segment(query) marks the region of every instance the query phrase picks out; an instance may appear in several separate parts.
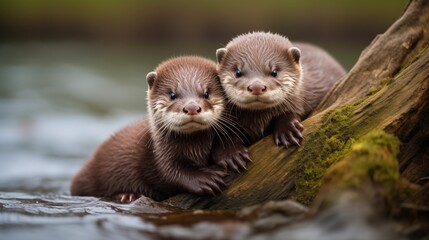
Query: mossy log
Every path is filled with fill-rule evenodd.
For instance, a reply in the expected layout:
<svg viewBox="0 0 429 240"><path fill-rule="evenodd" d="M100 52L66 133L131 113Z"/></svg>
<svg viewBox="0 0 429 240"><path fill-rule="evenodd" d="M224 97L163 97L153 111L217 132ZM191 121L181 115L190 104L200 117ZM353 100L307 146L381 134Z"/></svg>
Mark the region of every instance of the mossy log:
<svg viewBox="0 0 429 240"><path fill-rule="evenodd" d="M372 42L362 53L356 64L350 71L330 92L311 116L303 122L305 128L303 146L286 150L275 146L272 136L268 136L250 147L250 155L253 160L247 171L238 175L232 174L227 178L228 186L220 196L209 198L201 198L187 194L181 194L165 201L169 204L183 208L234 209L261 203L270 200L293 199L309 206L317 196L318 202L323 201L328 193L345 191L350 189L368 191L368 185L375 198L392 199L402 193L422 193L421 189L428 189L429 165L429 28L429 0L411 0L402 15L385 33L378 36ZM419 199L427 199L427 190L425 196L419 195ZM400 201L404 201L409 195L405 194Z"/></svg>

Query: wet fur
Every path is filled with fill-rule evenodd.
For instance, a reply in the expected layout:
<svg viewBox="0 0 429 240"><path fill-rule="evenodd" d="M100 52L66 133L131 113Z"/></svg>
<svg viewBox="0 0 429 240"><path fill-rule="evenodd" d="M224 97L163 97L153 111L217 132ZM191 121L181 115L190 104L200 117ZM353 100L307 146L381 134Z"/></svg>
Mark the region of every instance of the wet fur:
<svg viewBox="0 0 429 240"><path fill-rule="evenodd" d="M248 146L270 133L275 132L286 132L280 137L282 141L290 134L294 134L299 139L302 126L299 121L309 115L317 106L326 94L341 77L345 75L345 71L338 62L322 49L308 44L299 43L293 44L286 38L280 35L262 32L253 32L236 37L227 44L225 48L217 50L218 66L218 72L222 85L227 97L227 104L226 111L233 120L242 128L242 132L247 133L240 140L235 139L235 146L224 147L217 143L215 144L219 150L215 150L213 155L214 161L223 166L228 165L237 165L242 160L231 160L228 155L232 155L234 159L238 158L245 149L240 144ZM267 88L265 93L256 97L247 91L247 87L253 81L262 82ZM238 78L234 75L237 70L241 70L242 76ZM277 77L270 76L273 69L277 71ZM257 98L264 103L254 102ZM226 160L231 164L225 164Z"/></svg>
<svg viewBox="0 0 429 240"><path fill-rule="evenodd" d="M161 200L180 192L191 192L202 195L213 195L224 184L221 178L224 173L209 169L209 155L216 129L224 107L223 94L217 78L216 67L212 61L197 57L182 57L169 60L159 65L153 73L148 74L148 82L150 87L148 91L148 100L149 118L139 121L124 128L116 133L99 146L92 157L88 160L80 171L73 179L71 187L71 195L106 197L118 195L123 199L123 194L145 195L156 200ZM197 104L202 108L201 113L191 117L200 123L184 124L191 118L183 112L184 105L190 102ZM175 100L170 99L170 92L174 92L178 95ZM209 91L209 99L204 98L204 91Z"/></svg>

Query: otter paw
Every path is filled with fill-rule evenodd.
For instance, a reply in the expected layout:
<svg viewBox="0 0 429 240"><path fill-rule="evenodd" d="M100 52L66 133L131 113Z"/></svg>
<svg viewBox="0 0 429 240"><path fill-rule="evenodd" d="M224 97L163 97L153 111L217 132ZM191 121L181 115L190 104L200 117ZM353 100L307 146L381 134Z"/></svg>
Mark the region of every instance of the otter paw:
<svg viewBox="0 0 429 240"><path fill-rule="evenodd" d="M249 156L247 148L241 144L239 144L234 146L228 147L225 149L219 149L215 152L212 153L213 162L223 169L229 169L239 173L243 171L247 170L246 166L248 162L252 161Z"/></svg>
<svg viewBox="0 0 429 240"><path fill-rule="evenodd" d="M282 147L288 148L291 146L300 146L300 144L303 139L303 137L301 133L304 129L302 124L300 123L298 119L294 118L289 121L283 122L277 122L273 133L274 139L275 142L277 146L284 146Z"/></svg>
<svg viewBox="0 0 429 240"><path fill-rule="evenodd" d="M192 174L194 175L190 181L187 185L187 191L199 195L207 195L214 196L222 192L222 188L226 186L225 182L222 178L226 176L226 172L208 169L199 169L197 174Z"/></svg>
<svg viewBox="0 0 429 240"><path fill-rule="evenodd" d="M136 200L139 196L133 193L122 193L114 196L114 200L117 202L122 203L130 203Z"/></svg>

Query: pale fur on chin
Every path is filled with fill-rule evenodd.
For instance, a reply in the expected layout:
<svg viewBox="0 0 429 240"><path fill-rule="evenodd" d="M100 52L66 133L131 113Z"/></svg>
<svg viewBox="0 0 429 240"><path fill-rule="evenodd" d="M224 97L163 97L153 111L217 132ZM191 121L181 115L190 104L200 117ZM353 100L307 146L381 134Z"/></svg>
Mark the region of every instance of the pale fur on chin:
<svg viewBox="0 0 429 240"><path fill-rule="evenodd" d="M277 80L283 87L274 89L269 89L262 95L257 95L259 96L252 95L249 91L240 89L234 86L232 81L234 77L230 75L231 73L227 75L220 76L222 86L228 98L236 105L241 108L248 109L260 110L272 108L279 106L284 102L289 99L294 95L300 83L299 76L296 78L287 74L283 74L278 77Z"/></svg>
<svg viewBox="0 0 429 240"><path fill-rule="evenodd" d="M190 116L182 112L174 112L168 111L165 105L164 101L160 100L155 102L154 110L150 110L149 113L151 117L151 124L159 129L167 131L172 131L180 133L185 133L187 134L208 129L217 122L218 122L224 109L223 105L223 101L224 100L220 99L213 102L213 110L205 110L197 115Z"/></svg>

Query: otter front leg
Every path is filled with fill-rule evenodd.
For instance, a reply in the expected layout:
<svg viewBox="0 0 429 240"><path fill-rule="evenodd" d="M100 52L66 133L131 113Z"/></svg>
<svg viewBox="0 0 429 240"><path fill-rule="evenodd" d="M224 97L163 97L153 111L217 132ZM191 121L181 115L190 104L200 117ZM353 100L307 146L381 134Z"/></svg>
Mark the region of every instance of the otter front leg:
<svg viewBox="0 0 429 240"><path fill-rule="evenodd" d="M247 170L246 165L248 162L252 162L248 154L248 149L244 146L242 142L238 137L233 135L231 139L225 140L215 139L213 145L211 153L212 161L223 169L230 169L238 173L242 171Z"/></svg>
<svg viewBox="0 0 429 240"><path fill-rule="evenodd" d="M287 113L278 117L275 121L273 134L275 143L279 146L281 145L287 148L291 146L298 145L298 147L303 139L303 137L301 133L304 129L302 123L301 125L299 118L295 114L291 113Z"/></svg>
<svg viewBox="0 0 429 240"><path fill-rule="evenodd" d="M223 177L226 176L226 173L222 171L214 170L207 168L201 168L191 172L182 178L181 184L185 191L188 192L193 193L197 195L207 195L214 196L222 192L222 188L226 186L225 181L224 183Z"/></svg>
<svg viewBox="0 0 429 240"><path fill-rule="evenodd" d="M215 170L207 168L192 168L184 166L175 166L171 166L170 170L173 171L168 173L164 172L163 179L167 184L176 189L186 192L192 193L198 195L207 195L214 196L222 191L222 188L227 186L222 178L227 174L223 171Z"/></svg>

